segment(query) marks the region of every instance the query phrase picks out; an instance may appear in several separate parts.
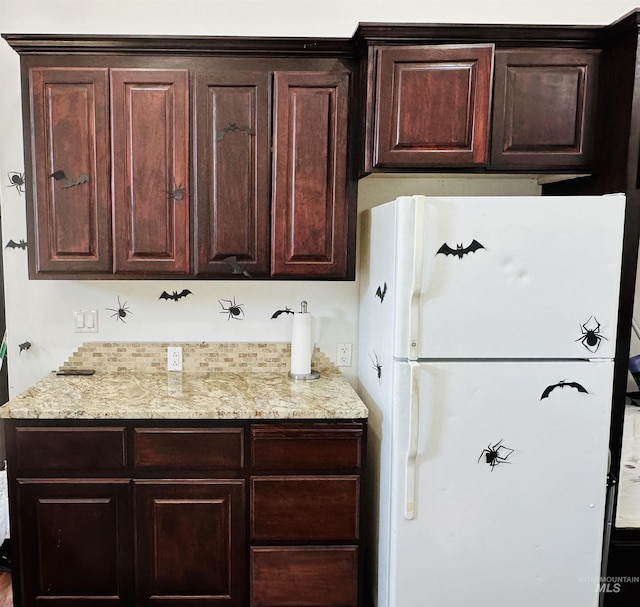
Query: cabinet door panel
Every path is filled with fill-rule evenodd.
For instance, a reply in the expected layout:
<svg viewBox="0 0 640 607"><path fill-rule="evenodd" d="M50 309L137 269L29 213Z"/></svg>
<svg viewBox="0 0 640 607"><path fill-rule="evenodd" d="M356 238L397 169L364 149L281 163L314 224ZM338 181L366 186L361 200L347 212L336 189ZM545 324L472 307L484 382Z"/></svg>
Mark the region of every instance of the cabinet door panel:
<svg viewBox="0 0 640 607"><path fill-rule="evenodd" d="M374 149L374 166L385 167L472 166L485 164L487 160L489 118L493 53L493 45L443 46L379 47L377 55L377 78Z"/></svg>
<svg viewBox="0 0 640 607"><path fill-rule="evenodd" d="M251 552L251 607L349 607L357 605L357 588L358 552L355 546L331 547L300 546L302 547L252 547Z"/></svg>
<svg viewBox="0 0 640 607"><path fill-rule="evenodd" d="M496 71L491 163L492 167L539 168L588 168L592 155L600 51L594 50L546 50L497 51L496 56Z"/></svg>
<svg viewBox="0 0 640 607"><path fill-rule="evenodd" d="M189 153L188 72L184 70L129 70L113 69L111 73L112 124L113 142L112 154L114 197L114 244L116 272L189 273Z"/></svg>
<svg viewBox="0 0 640 607"><path fill-rule="evenodd" d="M18 575L13 582L19 585L24 607L48 605L71 606L130 605L132 597L131 529L129 522L129 480L95 480L75 479L71 481L18 479L17 499L20 515L17 519L19 543L17 553Z"/></svg>
<svg viewBox="0 0 640 607"><path fill-rule="evenodd" d="M29 70L31 93L31 144L32 182L27 185L27 194L34 206L33 217L29 222L30 253L35 252L35 272L108 272L111 268L111 237L108 106L108 69L43 68Z"/></svg>
<svg viewBox="0 0 640 607"><path fill-rule="evenodd" d="M347 240L350 216L347 182L347 149L349 94L349 74L341 72L280 72L275 74L274 165L272 224L272 248L271 271L273 276L345 277L347 273Z"/></svg>
<svg viewBox="0 0 640 607"><path fill-rule="evenodd" d="M229 256L236 256L238 262L253 276L264 276L269 274L270 167L269 72L229 72L197 73L196 78L196 98L194 108L196 124L194 131L197 142L198 161L197 176L198 259L197 274L230 275L231 267L222 260Z"/></svg>
<svg viewBox="0 0 640 607"><path fill-rule="evenodd" d="M152 481L136 480L134 484L136 513L137 605L175 605L177 601L182 605L239 607L243 606L245 549L244 544L244 480L213 481L201 480Z"/></svg>

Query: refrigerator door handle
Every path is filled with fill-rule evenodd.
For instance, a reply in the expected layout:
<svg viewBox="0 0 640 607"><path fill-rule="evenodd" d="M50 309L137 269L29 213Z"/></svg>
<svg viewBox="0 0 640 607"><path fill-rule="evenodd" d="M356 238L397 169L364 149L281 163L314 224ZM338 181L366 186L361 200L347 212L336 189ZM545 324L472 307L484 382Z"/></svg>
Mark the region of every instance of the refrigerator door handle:
<svg viewBox="0 0 640 607"><path fill-rule="evenodd" d="M421 364L409 360L411 380L411 387L409 409L409 437L406 466L405 493L405 506L404 517L409 520L413 520L415 513L415 490L416 468L416 460L418 453L419 429L420 405L420 374Z"/></svg>
<svg viewBox="0 0 640 607"><path fill-rule="evenodd" d="M413 273L411 287L411 306L409 326L409 360L416 360L418 357L418 348L420 332L421 300L423 271L424 249L424 235L423 233L425 208L421 201L415 200L414 228L414 240L413 247L414 251L413 268Z"/></svg>

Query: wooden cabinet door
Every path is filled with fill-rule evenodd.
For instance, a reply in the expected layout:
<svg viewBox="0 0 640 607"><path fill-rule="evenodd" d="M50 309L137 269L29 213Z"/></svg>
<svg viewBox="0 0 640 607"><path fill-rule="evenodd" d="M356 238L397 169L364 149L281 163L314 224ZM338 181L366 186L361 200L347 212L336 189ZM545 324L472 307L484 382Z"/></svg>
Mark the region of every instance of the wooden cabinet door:
<svg viewBox="0 0 640 607"><path fill-rule="evenodd" d="M197 480L135 480L134 484L137 590L137 605L188 605L238 607L244 607L245 579L245 543L244 480Z"/></svg>
<svg viewBox="0 0 640 607"><path fill-rule="evenodd" d="M375 100L375 127L373 165L377 167L463 167L485 165L487 160L489 116L493 59L493 45L447 46L420 46L378 47Z"/></svg>
<svg viewBox="0 0 640 607"><path fill-rule="evenodd" d="M233 268L223 260L232 255L252 277L269 275L270 169L270 74L265 71L219 71L197 73L195 79L194 128L197 150L197 274L229 277Z"/></svg>
<svg viewBox="0 0 640 607"><path fill-rule="evenodd" d="M274 76L274 107L272 245L271 272L272 276L346 278L348 273L348 264L353 252L348 252L348 236L352 226L352 195L348 182L347 163L350 75L345 72L276 72Z"/></svg>
<svg viewBox="0 0 640 607"><path fill-rule="evenodd" d="M37 480L17 479L17 501L19 512L15 522L17 543L13 557L16 564L13 580L22 607L43 606L74 606L117 605L128 606L132 604L133 576L131 549L130 482L126 479L109 479Z"/></svg>
<svg viewBox="0 0 640 607"><path fill-rule="evenodd" d="M495 82L491 160L492 168L549 169L587 169L592 160L600 51L596 50L550 49L496 51Z"/></svg>
<svg viewBox="0 0 640 607"><path fill-rule="evenodd" d="M32 276L47 272L107 272L111 270L111 228L108 101L108 69L56 68L34 68L29 71L31 126L31 179L27 186L27 194L30 198L29 219L30 268Z"/></svg>
<svg viewBox="0 0 640 607"><path fill-rule="evenodd" d="M114 197L114 255L115 271L123 273L166 273L187 274L189 270L189 133L188 70L132 69L112 69L111 76L112 162Z"/></svg>

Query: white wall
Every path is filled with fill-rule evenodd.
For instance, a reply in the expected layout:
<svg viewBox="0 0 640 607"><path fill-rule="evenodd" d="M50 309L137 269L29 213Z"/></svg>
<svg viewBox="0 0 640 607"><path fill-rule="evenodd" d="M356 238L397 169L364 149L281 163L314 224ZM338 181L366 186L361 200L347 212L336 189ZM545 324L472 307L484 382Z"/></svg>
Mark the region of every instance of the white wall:
<svg viewBox="0 0 640 607"><path fill-rule="evenodd" d="M306 298L315 317L317 345L334 360L337 342L357 343L357 285L352 282L120 281L28 281L26 252L16 249L4 249L4 263L11 395L16 395L59 364L84 340L258 341L288 341L291 316L269 319L274 310L288 306L295 309ZM350 36L359 22L388 21L392 22L608 24L634 8L635 0L448 0L271 0L45 0L0 0L0 31L8 33L82 33L289 36ZM0 41L0 189L2 220L2 244L26 237L25 197L9 186L8 171L24 171L21 124L19 57L4 41ZM443 176L423 179L369 178L360 183L360 206L367 207L401 193L522 194L539 192L536 182L530 179L451 179ZM96 334L72 333L73 309L98 309L100 331ZM244 321L227 320L217 300L233 298L244 305ZM189 288L195 294L178 302L157 300L162 290L179 290ZM117 307L118 296L132 310L125 324L116 321L106 309ZM18 344L29 340L33 348L18 355ZM356 366L344 370L346 377L355 384Z"/></svg>

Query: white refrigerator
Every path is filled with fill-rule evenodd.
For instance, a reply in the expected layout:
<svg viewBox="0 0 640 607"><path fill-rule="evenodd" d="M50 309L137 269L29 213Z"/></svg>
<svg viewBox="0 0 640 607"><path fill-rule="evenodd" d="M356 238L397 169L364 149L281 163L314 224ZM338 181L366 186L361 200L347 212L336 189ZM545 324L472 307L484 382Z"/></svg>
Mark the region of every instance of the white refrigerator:
<svg viewBox="0 0 640 607"><path fill-rule="evenodd" d="M608 462L608 445L625 205L623 194L598 197L402 197L362 213L360 286L359 391L369 408L369 476L372 510L368 515L372 541L370 573L374 607L597 607Z"/></svg>

